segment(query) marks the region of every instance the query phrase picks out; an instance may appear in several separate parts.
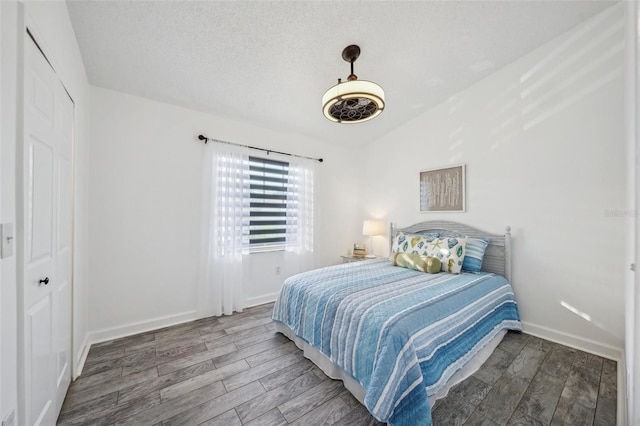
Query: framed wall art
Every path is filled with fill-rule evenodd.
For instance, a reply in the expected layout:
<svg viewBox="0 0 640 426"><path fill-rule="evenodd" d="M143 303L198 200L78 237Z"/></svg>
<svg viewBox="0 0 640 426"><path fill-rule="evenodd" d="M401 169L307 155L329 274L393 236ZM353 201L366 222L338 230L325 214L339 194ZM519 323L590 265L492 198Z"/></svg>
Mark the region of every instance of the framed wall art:
<svg viewBox="0 0 640 426"><path fill-rule="evenodd" d="M425 170L420 172L420 212L465 212L465 165L457 165L449 167L437 169Z"/></svg>

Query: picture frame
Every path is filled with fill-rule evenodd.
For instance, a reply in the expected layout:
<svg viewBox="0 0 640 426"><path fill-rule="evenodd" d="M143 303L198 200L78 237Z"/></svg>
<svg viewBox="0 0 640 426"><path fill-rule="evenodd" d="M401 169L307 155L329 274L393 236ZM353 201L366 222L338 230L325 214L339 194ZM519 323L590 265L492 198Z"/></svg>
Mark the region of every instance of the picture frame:
<svg viewBox="0 0 640 426"><path fill-rule="evenodd" d="M435 169L423 170L419 172L420 200L420 212L465 212L466 206L465 201L465 192L466 168L464 164Z"/></svg>

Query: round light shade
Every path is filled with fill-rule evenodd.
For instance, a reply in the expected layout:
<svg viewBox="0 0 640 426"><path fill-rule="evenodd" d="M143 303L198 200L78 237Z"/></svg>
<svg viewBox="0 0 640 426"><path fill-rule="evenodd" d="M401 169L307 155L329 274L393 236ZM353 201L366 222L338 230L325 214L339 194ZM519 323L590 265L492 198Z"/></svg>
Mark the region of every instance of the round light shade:
<svg viewBox="0 0 640 426"><path fill-rule="evenodd" d="M365 80L350 80L352 81L340 82L326 91L322 98L323 110L324 115L331 121L343 123L355 123L369 120L377 116L383 111L385 104L384 90L378 84Z"/></svg>

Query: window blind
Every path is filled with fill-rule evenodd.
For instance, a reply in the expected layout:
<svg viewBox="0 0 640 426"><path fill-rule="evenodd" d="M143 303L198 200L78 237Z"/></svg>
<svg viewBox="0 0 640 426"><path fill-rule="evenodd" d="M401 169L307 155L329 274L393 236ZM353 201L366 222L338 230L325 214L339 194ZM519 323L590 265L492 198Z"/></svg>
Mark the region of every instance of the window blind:
<svg viewBox="0 0 640 426"><path fill-rule="evenodd" d="M250 181L249 202L249 243L251 247L257 248L284 244L286 240L287 220L287 186L290 163L256 157L249 157L249 177Z"/></svg>

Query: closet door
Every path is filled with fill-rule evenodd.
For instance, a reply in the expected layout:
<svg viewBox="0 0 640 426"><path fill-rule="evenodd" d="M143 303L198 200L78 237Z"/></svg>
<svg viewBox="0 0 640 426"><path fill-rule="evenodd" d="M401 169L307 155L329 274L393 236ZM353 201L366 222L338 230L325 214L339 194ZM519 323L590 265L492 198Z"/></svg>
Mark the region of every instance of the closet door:
<svg viewBox="0 0 640 426"><path fill-rule="evenodd" d="M21 411L21 425L55 424L71 378L70 352L71 348L72 194L73 103L47 60L29 34L25 34L24 49L24 90L23 133L19 165L22 170L18 188L19 228L23 235L19 239L19 272L22 276L21 284L20 353L21 367L19 372Z"/></svg>

